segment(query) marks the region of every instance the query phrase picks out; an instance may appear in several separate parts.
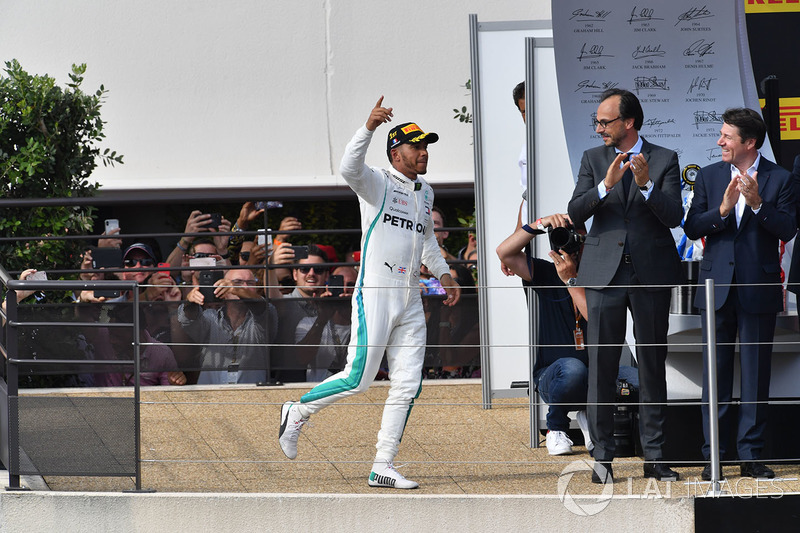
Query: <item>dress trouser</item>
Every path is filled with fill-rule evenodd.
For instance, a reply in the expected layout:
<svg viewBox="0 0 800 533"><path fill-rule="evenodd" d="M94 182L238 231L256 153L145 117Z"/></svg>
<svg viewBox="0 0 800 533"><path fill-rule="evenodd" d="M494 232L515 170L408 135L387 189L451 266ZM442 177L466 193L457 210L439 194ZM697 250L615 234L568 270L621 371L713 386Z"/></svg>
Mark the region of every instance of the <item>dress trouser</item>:
<svg viewBox="0 0 800 533"><path fill-rule="evenodd" d="M376 460L392 461L396 455L408 417L421 388L426 336L426 327L423 307L418 287L409 290L406 279L402 285L393 279L378 278L377 283L380 287L358 289L353 297L352 331L345 368L340 372L329 377L301 398L301 413L310 415L339 400L366 391L379 370L384 353L386 354L389 370L390 387L383 413L381 428L378 435Z"/></svg>
<svg viewBox="0 0 800 533"><path fill-rule="evenodd" d="M729 411L733 390L735 347L737 332L739 336L741 397L736 434L738 458L742 460L760 460L764 444L764 433L766 428L771 372L772 344L776 322L776 313L750 313L740 300L735 286L731 286L728 297L720 309L716 311L715 321L717 346L717 372L720 457L725 455L730 440L733 423ZM703 376L702 408L704 440L703 454L706 459L710 458L708 392L706 310L700 310L703 327Z"/></svg>
<svg viewBox="0 0 800 533"><path fill-rule="evenodd" d="M655 461L663 458L666 388L665 367L670 298L670 288L648 289L641 287L631 263L621 263L609 286L601 289L586 289L588 313L587 333L589 365L588 404L587 410L591 434L595 443L594 458L599 461L611 461L614 456L613 415L620 355L625 339L628 307L633 317L640 388L640 430L645 460Z"/></svg>

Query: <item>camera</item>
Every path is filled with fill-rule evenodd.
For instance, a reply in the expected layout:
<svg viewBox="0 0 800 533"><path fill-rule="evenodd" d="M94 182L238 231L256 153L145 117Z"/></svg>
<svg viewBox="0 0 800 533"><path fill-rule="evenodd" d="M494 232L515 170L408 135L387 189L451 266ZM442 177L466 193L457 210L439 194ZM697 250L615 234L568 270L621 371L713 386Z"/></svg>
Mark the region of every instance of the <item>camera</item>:
<svg viewBox="0 0 800 533"><path fill-rule="evenodd" d="M637 443L641 448L641 442L638 437L639 433L638 424L638 412L639 392L637 387L624 379L617 379L615 407L613 415L614 428L613 433L615 444L615 457L631 457L637 455Z"/></svg>
<svg viewBox="0 0 800 533"><path fill-rule="evenodd" d="M554 251L564 250L566 253L570 254L578 252L585 239L584 236L576 232L572 226L562 227L548 228L548 233L551 249Z"/></svg>

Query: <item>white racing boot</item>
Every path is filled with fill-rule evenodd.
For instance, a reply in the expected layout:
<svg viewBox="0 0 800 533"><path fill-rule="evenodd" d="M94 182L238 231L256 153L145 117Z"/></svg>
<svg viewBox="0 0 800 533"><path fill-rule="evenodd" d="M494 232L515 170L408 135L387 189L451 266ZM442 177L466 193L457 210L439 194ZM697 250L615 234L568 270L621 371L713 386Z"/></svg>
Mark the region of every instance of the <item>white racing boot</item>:
<svg viewBox="0 0 800 533"><path fill-rule="evenodd" d="M295 459L297 455L297 444L302 427L309 418L301 416L297 403L289 401L284 403L281 409L279 436L279 442L282 450L289 459Z"/></svg>
<svg viewBox="0 0 800 533"><path fill-rule="evenodd" d="M369 486L374 487L383 487L401 489L414 489L418 487L418 483L407 479L395 469L392 462L382 462L374 462L368 481Z"/></svg>

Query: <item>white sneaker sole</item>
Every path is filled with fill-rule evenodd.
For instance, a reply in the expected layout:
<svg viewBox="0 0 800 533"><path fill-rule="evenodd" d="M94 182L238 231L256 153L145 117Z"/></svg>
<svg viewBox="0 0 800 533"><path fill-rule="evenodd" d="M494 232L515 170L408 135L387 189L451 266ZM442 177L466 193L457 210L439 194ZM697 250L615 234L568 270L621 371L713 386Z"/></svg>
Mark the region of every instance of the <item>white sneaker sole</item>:
<svg viewBox="0 0 800 533"><path fill-rule="evenodd" d="M419 487L419 483L405 479L396 479L392 477L380 475L372 471L368 480L368 484L370 487L404 489L415 489Z"/></svg>
<svg viewBox="0 0 800 533"><path fill-rule="evenodd" d="M557 450L548 450L549 455L554 456L569 455L573 454L573 450L570 448L571 449Z"/></svg>

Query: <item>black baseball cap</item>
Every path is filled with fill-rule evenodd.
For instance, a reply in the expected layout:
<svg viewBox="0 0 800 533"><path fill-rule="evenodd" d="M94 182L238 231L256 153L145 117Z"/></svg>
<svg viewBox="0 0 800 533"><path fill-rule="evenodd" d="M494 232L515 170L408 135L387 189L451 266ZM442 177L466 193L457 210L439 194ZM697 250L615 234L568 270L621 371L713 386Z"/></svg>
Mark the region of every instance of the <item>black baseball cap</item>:
<svg viewBox="0 0 800 533"><path fill-rule="evenodd" d="M432 132L426 133L415 123L409 122L397 126L391 129L388 135L387 142L387 156L391 158L390 153L392 149L397 147L402 144L406 143L411 144L427 141L429 144L437 142L439 138L438 134Z"/></svg>
<svg viewBox="0 0 800 533"><path fill-rule="evenodd" d="M148 245L143 243L135 243L128 247L125 251L123 255L123 259L127 258L129 253L135 250L139 250L143 252L150 257L153 261L157 261L154 253L152 248Z"/></svg>

